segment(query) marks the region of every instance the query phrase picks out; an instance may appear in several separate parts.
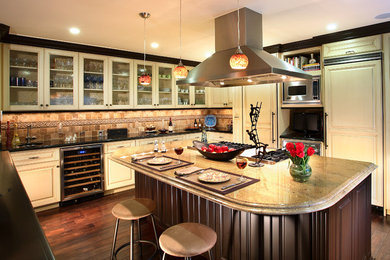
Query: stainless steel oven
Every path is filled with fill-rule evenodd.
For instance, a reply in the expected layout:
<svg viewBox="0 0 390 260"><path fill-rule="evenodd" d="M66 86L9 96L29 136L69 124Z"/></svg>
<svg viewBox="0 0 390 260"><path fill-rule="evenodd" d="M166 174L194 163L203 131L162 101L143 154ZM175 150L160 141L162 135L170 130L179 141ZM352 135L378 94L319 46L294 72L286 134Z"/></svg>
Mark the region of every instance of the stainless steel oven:
<svg viewBox="0 0 390 260"><path fill-rule="evenodd" d="M288 82L283 83L283 104L321 104L320 97L321 99L320 90L320 77L313 77L313 80L304 80L300 81Z"/></svg>

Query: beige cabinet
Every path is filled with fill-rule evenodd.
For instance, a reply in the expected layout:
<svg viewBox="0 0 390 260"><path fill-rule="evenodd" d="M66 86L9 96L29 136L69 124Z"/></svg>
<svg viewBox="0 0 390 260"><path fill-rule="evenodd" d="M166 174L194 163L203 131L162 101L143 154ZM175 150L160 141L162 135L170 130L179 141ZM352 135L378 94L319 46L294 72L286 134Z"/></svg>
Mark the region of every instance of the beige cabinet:
<svg viewBox="0 0 390 260"><path fill-rule="evenodd" d="M388 33L383 35L383 52L384 56L383 65L383 75L384 97L384 120L385 124L384 127L385 131L384 136L385 141L384 154L384 182L385 186L384 197L384 211L390 214L390 33Z"/></svg>
<svg viewBox="0 0 390 260"><path fill-rule="evenodd" d="M199 86L178 86L176 87L177 97L177 101L176 106L179 107L185 108L194 107L204 107L208 106L209 100L208 101L209 95L209 88L207 88Z"/></svg>
<svg viewBox="0 0 390 260"><path fill-rule="evenodd" d="M244 129L243 118L243 87L239 86L240 87L233 87L231 91L233 95L233 106L232 110L233 118L233 140L234 142L243 143L243 138L245 133L244 132L243 127Z"/></svg>
<svg viewBox="0 0 390 260"><path fill-rule="evenodd" d="M34 208L37 207L59 202L61 197L60 180L60 172L59 149L42 149L44 150L19 152L12 152L11 156L26 191Z"/></svg>
<svg viewBox="0 0 390 260"><path fill-rule="evenodd" d="M207 132L207 137L208 143L211 143L225 141L232 142L233 140L233 134L229 133L211 132Z"/></svg>
<svg viewBox="0 0 390 260"><path fill-rule="evenodd" d="M134 170L131 169L110 159L111 154L117 150L123 148L135 147L135 143L134 139L129 141L126 141L107 143L104 144L104 168L105 190L110 190L124 187L129 186L134 184Z"/></svg>
<svg viewBox="0 0 390 260"><path fill-rule="evenodd" d="M109 78L108 87L108 91L106 91L106 98L110 109L111 108L117 109L120 108L129 108L133 106L133 87L132 89L133 81L132 76L133 66L133 62L132 60L114 57L110 57L108 61L109 65L109 69L108 80Z"/></svg>
<svg viewBox="0 0 390 260"><path fill-rule="evenodd" d="M233 99L233 88L231 87L214 87L209 89L209 107L232 107Z"/></svg>
<svg viewBox="0 0 390 260"><path fill-rule="evenodd" d="M378 51L382 49L382 35L376 35L374 36L365 37L349 40L336 42L323 45L323 56L324 58L340 56L351 55L361 53L369 52Z"/></svg>
<svg viewBox="0 0 390 260"><path fill-rule="evenodd" d="M260 141L264 143L270 145L267 147L273 148L277 148L277 141L278 137L277 128L277 88L276 84L263 84L261 85L251 86L247 86L243 87L243 120L244 124L243 127L244 143L254 143L249 139L249 135L245 131L251 129L251 119L249 115L251 106L252 103L254 105L262 103L262 105L258 121L257 127Z"/></svg>
<svg viewBox="0 0 390 260"><path fill-rule="evenodd" d="M378 165L378 169L373 173L372 180L372 202L374 205L383 206L383 163L382 96L381 60L326 66L324 71L325 79L325 114L326 134L325 138L326 156L339 158L373 162Z"/></svg>

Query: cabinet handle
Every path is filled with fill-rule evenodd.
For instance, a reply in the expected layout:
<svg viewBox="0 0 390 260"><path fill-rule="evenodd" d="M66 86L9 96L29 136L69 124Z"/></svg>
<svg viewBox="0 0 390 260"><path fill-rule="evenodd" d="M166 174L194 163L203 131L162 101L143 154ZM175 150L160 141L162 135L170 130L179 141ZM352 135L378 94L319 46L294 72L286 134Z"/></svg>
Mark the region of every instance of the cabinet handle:
<svg viewBox="0 0 390 260"><path fill-rule="evenodd" d="M272 112L272 124L271 122L272 126L272 143L274 143L276 141L274 137L274 131L275 133L274 128L274 118L275 114L276 113Z"/></svg>
<svg viewBox="0 0 390 260"><path fill-rule="evenodd" d="M105 105L108 106L108 104Z"/></svg>
<svg viewBox="0 0 390 260"><path fill-rule="evenodd" d="M327 123L328 113L325 113L324 127L325 129L324 137L325 141L324 139L325 143L325 149L329 148L328 147L327 140Z"/></svg>
<svg viewBox="0 0 390 260"><path fill-rule="evenodd" d="M58 165L55 167L60 168L60 166Z"/></svg>
<svg viewBox="0 0 390 260"><path fill-rule="evenodd" d="M155 105L159 106L159 104L157 104Z"/></svg>
<svg viewBox="0 0 390 260"><path fill-rule="evenodd" d="M126 146L122 145L120 146L116 147L118 148L122 148Z"/></svg>
<svg viewBox="0 0 390 260"><path fill-rule="evenodd" d="M50 106L48 105L50 104L46 104L46 107Z"/></svg>
<svg viewBox="0 0 390 260"><path fill-rule="evenodd" d="M346 51L345 54L352 54L356 52L353 50L348 50L350 51Z"/></svg>
<svg viewBox="0 0 390 260"><path fill-rule="evenodd" d="M112 106L112 104L109 105Z"/></svg>
<svg viewBox="0 0 390 260"><path fill-rule="evenodd" d="M28 158L29 159L34 160L35 159L39 159L39 156L33 156Z"/></svg>
<svg viewBox="0 0 390 260"><path fill-rule="evenodd" d="M43 107L45 105L41 104L40 103L40 107Z"/></svg>

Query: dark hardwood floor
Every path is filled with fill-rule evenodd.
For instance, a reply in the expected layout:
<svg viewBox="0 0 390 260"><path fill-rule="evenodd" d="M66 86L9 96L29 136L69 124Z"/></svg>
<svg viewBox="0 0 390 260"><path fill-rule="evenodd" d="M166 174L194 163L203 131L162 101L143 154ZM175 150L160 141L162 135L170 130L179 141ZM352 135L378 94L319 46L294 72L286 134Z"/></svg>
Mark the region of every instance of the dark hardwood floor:
<svg viewBox="0 0 390 260"><path fill-rule="evenodd" d="M126 191L90 201L37 213L38 217L55 256L57 260L80 259L92 259L96 260L103 259L109 259L115 222L115 218L111 215L111 209L116 203L129 198L134 198L134 191ZM390 217L384 217L379 212L374 210L372 213L372 254L375 259L390 259ZM122 221L119 228L117 246L129 241L129 221ZM144 239L154 241L151 225L150 221L142 221L141 225L142 237ZM129 259L128 247L118 254L117 259ZM147 259L153 251L152 247L145 247L143 250L143 259ZM136 259L140 259L140 253L137 247L136 251L137 255ZM158 234L161 234L162 229L158 227ZM201 256L192 259L206 259ZM161 259L158 255L153 259ZM176 259L173 257L168 257L165 259Z"/></svg>

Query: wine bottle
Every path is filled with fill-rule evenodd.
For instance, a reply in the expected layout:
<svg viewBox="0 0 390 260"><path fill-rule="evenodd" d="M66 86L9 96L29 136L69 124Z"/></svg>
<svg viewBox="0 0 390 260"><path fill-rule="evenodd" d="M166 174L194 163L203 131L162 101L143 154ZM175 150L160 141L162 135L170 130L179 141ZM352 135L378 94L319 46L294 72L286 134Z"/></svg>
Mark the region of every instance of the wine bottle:
<svg viewBox="0 0 390 260"><path fill-rule="evenodd" d="M8 148L11 144L11 138L10 125L10 121L7 121L6 137L7 138L6 141L6 145Z"/></svg>
<svg viewBox="0 0 390 260"><path fill-rule="evenodd" d="M200 118L198 121L198 128L201 129L202 129L202 126Z"/></svg>
<svg viewBox="0 0 390 260"><path fill-rule="evenodd" d="M169 120L168 130L169 132L173 132L173 126L171 118Z"/></svg>
<svg viewBox="0 0 390 260"><path fill-rule="evenodd" d="M195 118L194 124L194 128L197 128L198 126L196 119Z"/></svg>

